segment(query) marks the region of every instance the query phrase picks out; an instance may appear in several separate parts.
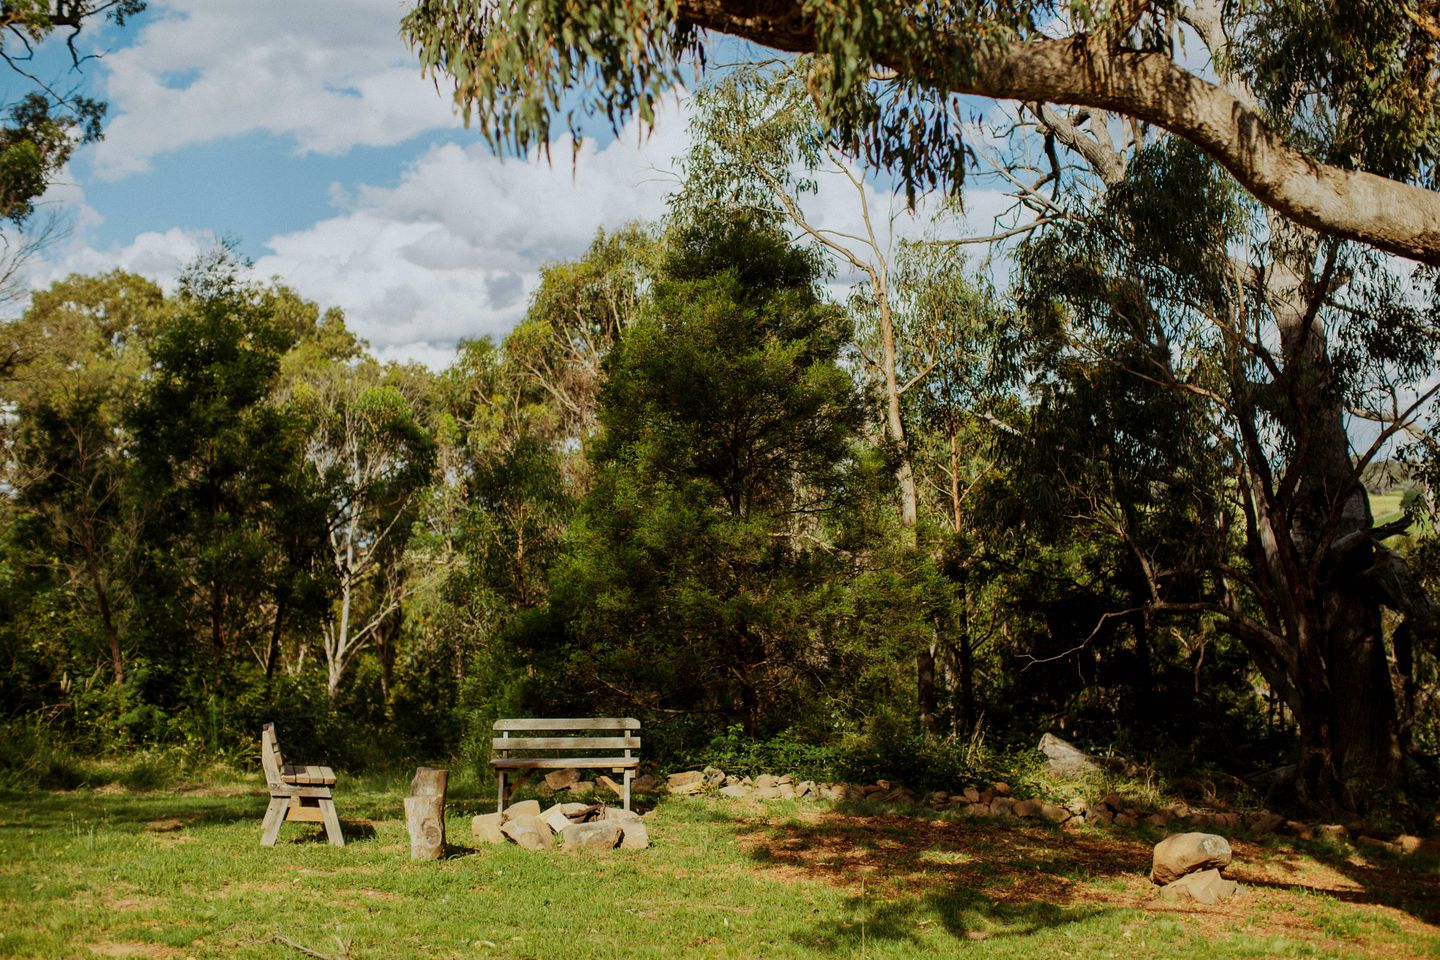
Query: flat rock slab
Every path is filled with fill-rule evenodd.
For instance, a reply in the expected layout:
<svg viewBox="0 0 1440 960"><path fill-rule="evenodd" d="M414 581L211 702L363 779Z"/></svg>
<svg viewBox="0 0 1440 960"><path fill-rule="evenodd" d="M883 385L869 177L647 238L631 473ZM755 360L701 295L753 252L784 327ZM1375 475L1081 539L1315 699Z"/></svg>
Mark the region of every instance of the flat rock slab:
<svg viewBox="0 0 1440 960"><path fill-rule="evenodd" d="M1213 905L1235 894L1239 885L1234 881L1223 878L1218 869L1208 869L1186 875L1162 887L1158 895L1163 899L1172 901L1189 899L1204 904Z"/></svg>
<svg viewBox="0 0 1440 960"><path fill-rule="evenodd" d="M591 822L571 824L560 833L563 847L567 849L611 849L620 842L623 830L621 821L600 820Z"/></svg>
<svg viewBox="0 0 1440 960"><path fill-rule="evenodd" d="M1230 844L1224 837L1215 834L1193 833L1172 834L1154 846L1151 880L1158 884L1169 884L1188 874L1214 869L1218 871L1229 865L1233 856Z"/></svg>

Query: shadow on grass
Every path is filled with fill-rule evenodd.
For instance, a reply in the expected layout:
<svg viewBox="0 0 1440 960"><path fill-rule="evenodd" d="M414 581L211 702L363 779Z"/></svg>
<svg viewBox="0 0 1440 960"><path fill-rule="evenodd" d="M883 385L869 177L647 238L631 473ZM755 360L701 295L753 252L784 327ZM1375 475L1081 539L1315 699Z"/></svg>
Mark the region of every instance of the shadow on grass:
<svg viewBox="0 0 1440 960"><path fill-rule="evenodd" d="M1412 855L1392 854L1362 847L1358 852L1344 845L1296 840L1285 842L1283 847L1238 844L1236 877L1254 888L1322 895L1344 903L1366 906L1384 906L1403 912L1426 924L1440 926L1440 858L1428 851ZM1296 877L1276 877L1275 870L1253 871L1246 859L1263 866L1279 862L1282 867L1291 851L1305 855L1342 877L1356 887L1337 886L1334 877L1306 877L1303 871Z"/></svg>
<svg viewBox="0 0 1440 960"><path fill-rule="evenodd" d="M769 817L714 813L717 821L729 821L750 860L781 875L819 881L845 889L848 919L824 922L796 939L810 950L848 953L865 941L933 942L933 930L942 930L957 941L1018 937L1094 919L1117 910L1134 908L1133 896L1107 896L1103 881L1133 877L1149 864L1149 846L1132 840L1063 833L1058 828L1032 823L926 819L854 808L823 813L813 821L790 820L778 823Z"/></svg>

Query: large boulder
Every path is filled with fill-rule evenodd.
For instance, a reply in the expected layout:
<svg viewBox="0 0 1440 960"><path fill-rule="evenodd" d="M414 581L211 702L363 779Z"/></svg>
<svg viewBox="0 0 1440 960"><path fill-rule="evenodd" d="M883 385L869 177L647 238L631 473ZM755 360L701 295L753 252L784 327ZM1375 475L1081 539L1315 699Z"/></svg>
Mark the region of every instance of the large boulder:
<svg viewBox="0 0 1440 960"><path fill-rule="evenodd" d="M1171 835L1154 846L1151 879L1157 884L1168 884L1188 874L1212 869L1222 870L1231 863L1233 855L1230 843L1223 837L1213 834L1191 832Z"/></svg>
<svg viewBox="0 0 1440 960"><path fill-rule="evenodd" d="M1080 776L1100 769L1100 764L1088 754L1066 741L1050 733L1045 733L1039 743L1039 748L1046 758L1046 766L1049 771L1059 776L1066 777Z"/></svg>

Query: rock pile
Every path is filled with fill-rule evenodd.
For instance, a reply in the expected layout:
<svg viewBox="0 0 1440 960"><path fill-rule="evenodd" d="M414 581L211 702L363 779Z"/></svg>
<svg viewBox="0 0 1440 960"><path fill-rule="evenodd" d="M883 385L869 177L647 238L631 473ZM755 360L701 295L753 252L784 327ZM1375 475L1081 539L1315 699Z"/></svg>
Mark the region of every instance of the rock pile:
<svg viewBox="0 0 1440 960"><path fill-rule="evenodd" d="M1169 900L1192 899L1201 903L1212 905L1233 895L1238 889L1237 882L1222 877L1222 871L1231 864L1233 854L1229 842L1219 835L1191 832L1171 835L1155 845L1153 852L1151 880L1161 887L1159 897Z"/></svg>
<svg viewBox="0 0 1440 960"><path fill-rule="evenodd" d="M472 820L472 831L475 837L486 843L513 843L526 849L539 850L551 849L557 841L566 849L610 849L618 846L627 849L643 849L649 846L648 830L642 818L632 811L579 802L557 803L543 810L538 799L515 802L502 812L475 816Z"/></svg>

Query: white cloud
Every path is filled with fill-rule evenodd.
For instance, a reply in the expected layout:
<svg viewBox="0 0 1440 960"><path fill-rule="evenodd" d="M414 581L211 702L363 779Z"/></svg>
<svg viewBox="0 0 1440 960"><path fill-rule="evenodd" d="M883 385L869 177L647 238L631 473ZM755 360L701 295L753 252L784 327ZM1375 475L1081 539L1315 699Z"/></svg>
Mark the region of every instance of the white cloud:
<svg viewBox="0 0 1440 960"><path fill-rule="evenodd" d="M450 361L457 340L487 335L502 336L521 318L544 264L579 256L600 228L613 229L633 220L653 220L663 215L665 195L676 183L668 174L685 145L683 112L672 106L662 118L655 135L641 142L633 125L602 149L587 141L572 169L567 139L553 145L554 166L542 160L500 160L479 143L466 147L450 144L432 148L406 169L395 187L363 186L347 195L337 190L331 195L344 212L302 230L273 237L255 267L262 276L276 276L321 305L343 307L349 325L385 359L415 359L438 366Z"/></svg>
<svg viewBox="0 0 1440 960"><path fill-rule="evenodd" d="M258 132L292 138L301 153L339 154L356 145L394 145L425 131L457 124L447 100L420 76L418 61L397 35L402 6L394 0L313 0L260 10L253 0L176 0L150 7L134 44L108 54L103 61L108 72L107 93L114 119L106 125L106 139L93 150L95 175L112 180L147 170L154 156L222 138Z"/></svg>

